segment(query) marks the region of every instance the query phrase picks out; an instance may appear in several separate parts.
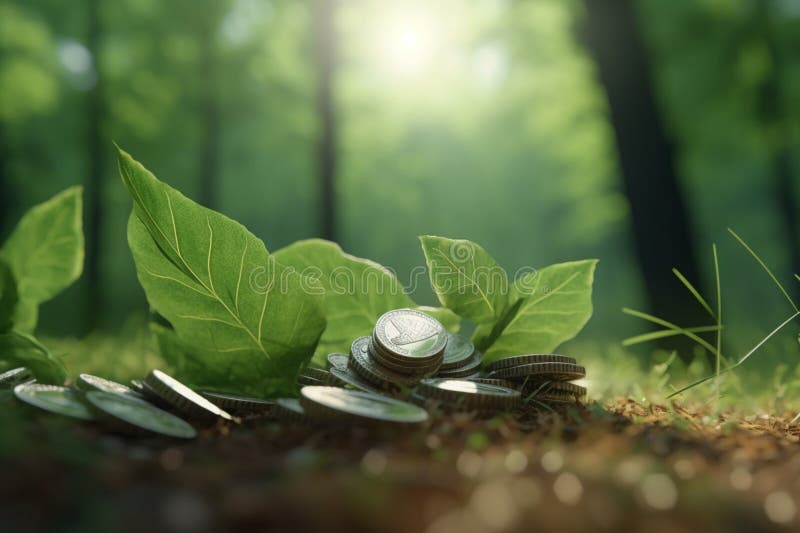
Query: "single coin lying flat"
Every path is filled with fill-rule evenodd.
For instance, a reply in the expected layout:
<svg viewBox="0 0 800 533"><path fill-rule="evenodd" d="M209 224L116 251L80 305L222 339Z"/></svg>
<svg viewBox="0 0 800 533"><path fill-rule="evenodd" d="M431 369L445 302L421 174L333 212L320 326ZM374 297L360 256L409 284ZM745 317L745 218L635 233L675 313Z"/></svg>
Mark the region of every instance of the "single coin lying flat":
<svg viewBox="0 0 800 533"><path fill-rule="evenodd" d="M195 429L185 421L143 400L127 394L123 394L98 391L89 391L85 396L87 401L96 409L108 417L113 419L114 423L127 429L143 430L170 437L186 439L195 438L197 434Z"/></svg>
<svg viewBox="0 0 800 533"><path fill-rule="evenodd" d="M14 394L17 399L28 404L47 411L65 416L86 420L92 420L96 418L91 409L84 400L81 392L65 387L32 383L17 385L14 389Z"/></svg>
<svg viewBox="0 0 800 533"><path fill-rule="evenodd" d="M423 408L410 403L380 395L361 391L352 391L334 387L324 387L308 386L301 389L301 402L306 411L313 414L317 417L334 420L343 418L362 421L397 424L420 424L428 420L428 413Z"/></svg>

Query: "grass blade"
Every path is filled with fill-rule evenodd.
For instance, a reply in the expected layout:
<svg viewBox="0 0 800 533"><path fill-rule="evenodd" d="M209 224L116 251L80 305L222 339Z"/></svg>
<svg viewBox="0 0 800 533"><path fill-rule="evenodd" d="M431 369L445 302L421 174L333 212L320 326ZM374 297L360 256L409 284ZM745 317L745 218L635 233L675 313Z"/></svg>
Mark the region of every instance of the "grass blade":
<svg viewBox="0 0 800 533"><path fill-rule="evenodd" d="M677 268L673 268L672 271L674 275L678 278L687 289L712 317L712 318L716 319L717 317L712 309L706 300L701 296L699 292L694 286Z"/></svg>
<svg viewBox="0 0 800 533"><path fill-rule="evenodd" d="M623 313L640 318L664 327L671 330L676 331L685 336L693 340L711 353L717 355L716 348L703 339L687 329L649 314L627 308L623 308Z"/></svg>
<svg viewBox="0 0 800 533"><path fill-rule="evenodd" d="M746 242L734 231L730 228L728 228L728 232L741 244L760 265L770 277L796 312L800 312L800 310L781 283L766 264Z"/></svg>
<svg viewBox="0 0 800 533"><path fill-rule="evenodd" d="M639 335L622 340L622 346L628 346L668 337L674 336L683 335L684 331L671 329L664 330L660 330ZM721 326L713 325L711 326L705 326L689 328L684 328L685 331L693 333L702 333L718 331Z"/></svg>
<svg viewBox="0 0 800 533"><path fill-rule="evenodd" d="M716 374L718 375L720 371L721 360L722 356L722 303L721 286L717 248L715 242L712 246L714 268L716 285L717 305L717 309L716 318L719 328L717 331L716 340L717 356L715 361L716 363Z"/></svg>
<svg viewBox="0 0 800 533"><path fill-rule="evenodd" d="M688 385L670 394L666 399L670 399L699 385L722 375L733 370L744 363L748 358L764 345L767 341L800 315L800 311L798 311L783 322L758 343L745 355L737 362L713 375L707 376Z"/></svg>

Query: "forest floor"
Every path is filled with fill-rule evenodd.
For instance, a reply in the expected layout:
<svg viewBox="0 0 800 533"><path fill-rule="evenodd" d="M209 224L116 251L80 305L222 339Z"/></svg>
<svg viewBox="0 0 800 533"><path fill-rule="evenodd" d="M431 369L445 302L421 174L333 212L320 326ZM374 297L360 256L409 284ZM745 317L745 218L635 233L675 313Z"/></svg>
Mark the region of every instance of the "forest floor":
<svg viewBox="0 0 800 533"><path fill-rule="evenodd" d="M712 413L707 407L672 404L646 406L626 398L550 412L531 407L487 420L464 414L435 417L424 429L382 432L356 427L312 427L266 422L210 428L190 443L116 436L94 426L20 408L8 400L0 403L0 531L160 531L191 532L256 529L262 531L396 531L469 533L475 531L763 531L796 529L800 479L799 426L790 424L792 415L777 416Z"/></svg>

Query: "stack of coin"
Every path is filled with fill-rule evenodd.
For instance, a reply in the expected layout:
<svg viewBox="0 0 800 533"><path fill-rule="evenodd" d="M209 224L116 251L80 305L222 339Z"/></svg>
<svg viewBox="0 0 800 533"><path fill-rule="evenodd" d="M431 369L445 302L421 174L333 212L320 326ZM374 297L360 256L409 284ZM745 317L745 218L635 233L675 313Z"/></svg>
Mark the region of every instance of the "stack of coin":
<svg viewBox="0 0 800 533"><path fill-rule="evenodd" d="M556 354L529 354L504 358L491 362L486 368L488 378L505 380L511 382L521 391L523 398L550 403L572 403L581 401L586 397L586 388L570 382L585 378L586 372L584 367L578 365L574 358Z"/></svg>
<svg viewBox="0 0 800 533"><path fill-rule="evenodd" d="M441 367L448 338L446 331L437 320L419 311L408 309L398 309L386 313L379 318L371 336L361 337L353 342L347 368L375 388L386 391L396 391L400 388L410 388L421 379L435 375Z"/></svg>
<svg viewBox="0 0 800 533"><path fill-rule="evenodd" d="M479 377L481 365L483 361L483 356L480 352L476 350L472 342L467 339L456 334L448 333L448 338L443 357L442 363L436 377L441 378L464 378Z"/></svg>
<svg viewBox="0 0 800 533"><path fill-rule="evenodd" d="M423 379L415 388L413 394L416 399L425 400L433 400L448 407L460 410L477 411L511 410L521 402L521 393L515 389L492 384L466 380L448 379Z"/></svg>

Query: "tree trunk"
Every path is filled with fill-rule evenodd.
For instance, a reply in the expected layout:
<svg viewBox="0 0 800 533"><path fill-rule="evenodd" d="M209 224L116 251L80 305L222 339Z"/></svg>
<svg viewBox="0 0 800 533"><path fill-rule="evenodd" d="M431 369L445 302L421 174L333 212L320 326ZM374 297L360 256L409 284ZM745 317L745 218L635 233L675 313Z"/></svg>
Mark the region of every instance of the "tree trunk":
<svg viewBox="0 0 800 533"><path fill-rule="evenodd" d="M633 5L631 0L585 0L585 6L588 17L580 32L597 64L600 78L606 92L616 141L624 188L630 203L635 251L644 278L650 308L658 315L683 325L692 326L707 323L709 319L691 297L684 298L670 268L675 266L696 286L701 285L699 270L695 256L691 228L675 169L673 148L665 133L651 84L647 59L638 29ZM691 352L681 345L681 358L691 360ZM674 348L673 342L663 344Z"/></svg>
<svg viewBox="0 0 800 533"><path fill-rule="evenodd" d="M317 168L320 191L320 234L324 239L336 240L335 191L336 159L336 118L333 99L333 81L336 59L336 46L335 23L336 0L317 0L314 13L314 31L316 38L315 46L318 69L317 108L321 123L317 149Z"/></svg>
<svg viewBox="0 0 800 533"><path fill-rule="evenodd" d="M795 201L795 184L796 180L790 146L790 130L787 119L788 113L782 89L784 68L780 48L776 41L775 29L772 21L773 15L770 2L763 0L758 4L758 22L772 61L772 70L762 87L761 104L762 121L768 135L772 135L770 161L775 182L776 203L786 232L790 266L793 272L800 274L800 219ZM796 296L800 293L800 289L796 284L792 284Z"/></svg>
<svg viewBox="0 0 800 533"><path fill-rule="evenodd" d="M90 331L97 327L99 317L103 316L104 302L101 287L100 252L103 235L103 207L105 160L106 147L102 135L102 123L104 112L104 105L102 91L102 79L99 60L101 29L99 0L87 0L87 46L93 58L96 76L96 83L86 96L86 121L85 140L87 152L86 202L86 259L85 263L86 297L85 330Z"/></svg>

